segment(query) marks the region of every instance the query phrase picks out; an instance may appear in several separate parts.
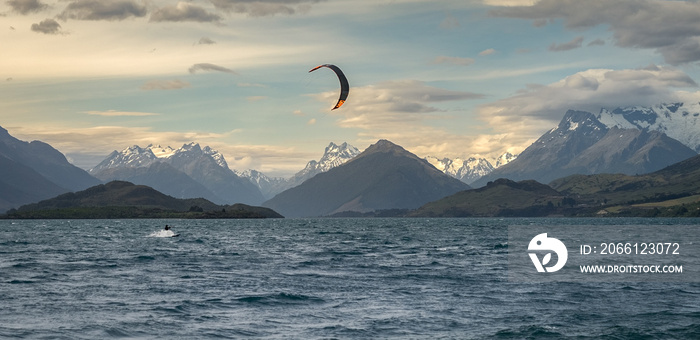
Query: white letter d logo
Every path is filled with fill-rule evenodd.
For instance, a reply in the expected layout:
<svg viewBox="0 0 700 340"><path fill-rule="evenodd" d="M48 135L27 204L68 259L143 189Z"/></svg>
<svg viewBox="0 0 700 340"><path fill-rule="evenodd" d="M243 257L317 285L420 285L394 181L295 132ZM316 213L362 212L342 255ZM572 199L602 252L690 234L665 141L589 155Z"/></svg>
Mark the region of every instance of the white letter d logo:
<svg viewBox="0 0 700 340"><path fill-rule="evenodd" d="M555 272L563 268L568 258L568 252L563 242L555 238L548 238L545 232L534 237L529 243L528 250L533 251L552 251L544 256L541 261L538 258L536 253L529 253L529 255L538 272ZM552 266L542 267L549 263L551 259L551 252L556 253L558 258L556 264Z"/></svg>

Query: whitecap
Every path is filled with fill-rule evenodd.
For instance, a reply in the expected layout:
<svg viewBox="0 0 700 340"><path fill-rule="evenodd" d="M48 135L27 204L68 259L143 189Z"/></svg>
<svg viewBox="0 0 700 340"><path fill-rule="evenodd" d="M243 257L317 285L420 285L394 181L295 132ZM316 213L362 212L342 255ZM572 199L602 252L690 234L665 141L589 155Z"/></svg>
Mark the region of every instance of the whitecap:
<svg viewBox="0 0 700 340"><path fill-rule="evenodd" d="M175 236L175 233L171 230L161 230L154 232L147 236L150 237L171 237Z"/></svg>

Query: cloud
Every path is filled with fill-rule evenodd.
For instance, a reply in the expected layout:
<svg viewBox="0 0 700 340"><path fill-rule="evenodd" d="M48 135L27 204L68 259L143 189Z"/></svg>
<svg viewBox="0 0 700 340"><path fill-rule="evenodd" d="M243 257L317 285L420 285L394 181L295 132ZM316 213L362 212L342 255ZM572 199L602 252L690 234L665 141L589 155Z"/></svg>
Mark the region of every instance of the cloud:
<svg viewBox="0 0 700 340"><path fill-rule="evenodd" d="M616 70L606 69L592 69L576 73L549 85L530 85L513 96L480 106L478 112L481 119L500 132L508 134L512 145L519 145L540 136L546 129L556 126L568 109L588 111L595 114L602 108L613 109L622 106L647 106L664 102L682 101L680 89L697 87L696 82L683 72L674 68L651 65L645 68Z"/></svg>
<svg viewBox="0 0 700 340"><path fill-rule="evenodd" d="M495 49L491 48L489 48L479 53L479 56L485 56L493 54L497 52Z"/></svg>
<svg viewBox="0 0 700 340"><path fill-rule="evenodd" d="M560 44L552 43L549 48L550 51L566 51L574 49L579 48L583 45L582 44L584 38L581 36L579 36L568 42Z"/></svg>
<svg viewBox="0 0 700 340"><path fill-rule="evenodd" d="M308 122L307 120L307 125L315 125L317 121L315 118L310 119Z"/></svg>
<svg viewBox="0 0 700 340"><path fill-rule="evenodd" d="M88 111L82 112L91 115L106 116L110 117L127 116L154 116L159 115L158 113L140 112L117 111L115 110L110 110L106 111Z"/></svg>
<svg viewBox="0 0 700 340"><path fill-rule="evenodd" d="M103 20L114 21L123 20L132 17L144 17L147 13L146 6L139 4L134 1L124 0L109 1L91 0L77 0L69 3L62 13L57 16L64 21L68 19L83 20Z"/></svg>
<svg viewBox="0 0 700 340"><path fill-rule="evenodd" d="M208 45L215 44L217 43L213 40L207 37L203 37L195 44L202 45Z"/></svg>
<svg viewBox="0 0 700 340"><path fill-rule="evenodd" d="M51 124L43 126L38 124L29 126L5 126L14 136L23 140L40 140L49 144L66 155L73 164L83 169L90 169L102 161L114 150L119 150L134 145L146 146L150 144L170 145L176 147L193 141L210 146L223 154L231 168L244 170L250 168L259 169L267 174L274 172L281 172L285 174L292 174L300 169L310 159L317 156L313 154L303 153L289 146L261 145L246 145L242 143L229 143L222 141L240 131L234 130L218 134L194 131L179 132L173 131L155 131L150 127L128 126L110 126L78 127L69 125L59 126Z"/></svg>
<svg viewBox="0 0 700 340"><path fill-rule="evenodd" d="M73 164L84 169L90 169L106 158L109 153L116 149L119 150L132 145L146 146L150 144L156 144L176 146L195 141L212 147L223 153L230 166L236 163L233 154L239 157L252 155L262 158L264 150L270 153L267 157L282 157L285 151L289 152L292 157L299 157L298 153L283 147L267 146L257 146L231 145L220 141L238 132L235 130L219 133L192 131L179 132L173 131L155 131L150 127L128 126L109 126L79 127L67 125L61 126L51 124L46 126L36 125L21 127L8 127L12 132L13 136L25 140L40 140L51 145L63 153L71 156L72 160L80 160L80 163Z"/></svg>
<svg viewBox="0 0 700 340"><path fill-rule="evenodd" d="M320 0L210 0L216 8L227 12L244 13L252 17L272 16L278 14L284 14L291 15L297 13L305 13L309 11L312 4L320 2Z"/></svg>
<svg viewBox="0 0 700 340"><path fill-rule="evenodd" d="M172 90L186 88L191 86L191 84L185 81L178 80L177 78L173 80L152 80L147 82L139 88L143 90Z"/></svg>
<svg viewBox="0 0 700 340"><path fill-rule="evenodd" d="M35 32L46 34L60 34L61 25L55 20L50 18L44 20L39 23L35 23L31 25L31 30Z"/></svg>
<svg viewBox="0 0 700 340"><path fill-rule="evenodd" d="M195 64L191 66L188 70L189 72L193 74L197 72L198 71L213 71L233 74L237 74L236 72L230 69L220 66L214 64L206 63L198 63L200 64Z"/></svg>
<svg viewBox="0 0 700 340"><path fill-rule="evenodd" d="M653 49L662 55L668 63L675 65L700 61L700 2L650 0L646 1L626 0L605 1L601 0L591 1L569 0L542 0L530 6L499 7L490 11L491 16L527 19L539 24L551 22L555 19L563 19L566 28L579 31L601 25L607 25L613 33L616 45L626 48Z"/></svg>
<svg viewBox="0 0 700 340"><path fill-rule="evenodd" d="M259 101L269 98L266 96L250 96L246 98L246 99L251 102Z"/></svg>
<svg viewBox="0 0 700 340"><path fill-rule="evenodd" d="M443 56L439 56L434 59L432 63L435 64L448 64L455 65L466 66L470 65L474 63L474 59L469 58L455 57Z"/></svg>
<svg viewBox="0 0 700 340"><path fill-rule="evenodd" d="M341 109L334 111L333 115L340 115L338 125L345 128L354 128L366 130L380 130L403 131L407 128L415 128L428 120L445 119L445 115L443 110L432 105L441 103L481 98L482 95L469 92L456 91L430 86L422 82L413 80L403 80L401 81L389 81L352 89L347 101ZM337 91L331 91L314 95L317 100L332 105L337 99Z"/></svg>
<svg viewBox="0 0 700 340"><path fill-rule="evenodd" d="M600 46L605 45L605 41L601 39L596 39L587 44L587 46Z"/></svg>
<svg viewBox="0 0 700 340"><path fill-rule="evenodd" d="M38 0L10 0L5 2L11 7L13 11L21 14L26 15L30 13L42 11L49 6Z"/></svg>
<svg viewBox="0 0 700 340"><path fill-rule="evenodd" d="M204 8L185 2L178 2L177 4L163 7L153 12L150 18L150 22L181 22L185 21L202 22L219 22L223 19L221 16L207 12Z"/></svg>
<svg viewBox="0 0 700 340"><path fill-rule="evenodd" d="M257 83L238 83L237 86L240 87L254 87L263 88L267 87L266 85Z"/></svg>

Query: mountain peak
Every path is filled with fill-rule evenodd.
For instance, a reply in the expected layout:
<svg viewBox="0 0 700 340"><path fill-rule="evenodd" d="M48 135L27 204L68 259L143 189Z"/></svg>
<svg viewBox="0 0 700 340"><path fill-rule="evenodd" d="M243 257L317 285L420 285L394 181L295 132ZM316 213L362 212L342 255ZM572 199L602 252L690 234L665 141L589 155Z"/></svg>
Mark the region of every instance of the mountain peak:
<svg viewBox="0 0 700 340"><path fill-rule="evenodd" d="M310 161L307 165L307 169L309 166L322 172L327 171L342 164L356 156L360 153L359 150L345 142L340 145L337 145L332 142L325 148L324 154L318 162Z"/></svg>
<svg viewBox="0 0 700 340"><path fill-rule="evenodd" d="M165 147L160 146L162 145L156 145L150 144L147 148L151 150L157 158L167 158L173 155L176 150L169 146Z"/></svg>
<svg viewBox="0 0 700 340"><path fill-rule="evenodd" d="M498 168L503 165L507 164L512 161L518 157L518 155L514 155L509 152L507 152L502 155L496 160L495 168Z"/></svg>
<svg viewBox="0 0 700 340"><path fill-rule="evenodd" d="M177 150L176 149L176 153L186 152L190 151L197 152L201 152L202 150L199 144L195 142L191 142L189 143L183 144L183 146Z"/></svg>
<svg viewBox="0 0 700 340"><path fill-rule="evenodd" d="M436 168L441 171L468 184L473 182L481 177L486 175L494 170L494 166L487 159L483 158L470 157L466 159L458 158L452 159L445 157L440 159L440 158L428 156L428 157L423 158Z"/></svg>
<svg viewBox="0 0 700 340"><path fill-rule="evenodd" d="M390 141L383 139L381 139L375 143L369 146L362 154L383 153L392 153L397 154L410 153L402 147Z"/></svg>
<svg viewBox="0 0 700 340"><path fill-rule="evenodd" d="M247 178L253 183L258 186L266 198L272 198L277 194L286 190L297 186L316 175L330 170L345 163L360 154L359 150L346 142L339 145L331 141L324 150L324 153L318 161L314 160L309 161L303 169L288 179L278 178L270 178L260 173L249 171L245 171L238 174L243 177Z"/></svg>
<svg viewBox="0 0 700 340"><path fill-rule="evenodd" d="M698 140L696 146L700 149L700 132L697 128L700 121L687 111L689 105L664 104L651 107L636 107L620 108L610 111L603 109L598 117L590 113L570 110L564 116L558 127L542 135L538 140L523 151L515 161L497 169L474 184L479 185L503 176L512 180L533 179L546 183L555 179L573 174L612 173L636 174L650 172L692 156L694 151L679 139L673 139L670 132L686 131L686 141ZM696 110L700 116L700 103Z"/></svg>
<svg viewBox="0 0 700 340"><path fill-rule="evenodd" d="M122 167L138 168L139 167L146 167L150 165L159 158L152 152L150 148L142 148L137 145L133 145L126 148L120 152L114 151L104 160L96 166L88 171L93 174L103 169Z"/></svg>
<svg viewBox="0 0 700 340"><path fill-rule="evenodd" d="M388 140L380 140L352 160L327 172L314 176L298 186L282 192L264 204L289 217L310 216L323 216L348 211L363 212L386 209L410 209L467 188L469 186L441 172L427 162Z"/></svg>
<svg viewBox="0 0 700 340"><path fill-rule="evenodd" d="M0 127L0 189L0 212L10 208L14 208L21 204L48 198L67 191L80 190L100 182L88 174L83 170L76 167L68 162L63 154L48 144L39 141L25 142L11 136L7 130Z"/></svg>
<svg viewBox="0 0 700 340"><path fill-rule="evenodd" d="M174 150L170 147L165 147L150 145L146 148L135 146L129 147L121 153L112 153L102 162L89 172L104 181L119 179L129 180L139 184L146 184L175 197L204 197L215 202L228 203L242 202L243 203L258 204L264 199L258 188L246 179L242 179L229 168L222 154L208 146L202 148L197 142L185 143L179 149Z"/></svg>
<svg viewBox="0 0 700 340"><path fill-rule="evenodd" d="M603 108L598 115L597 118L609 128L615 127L630 129L636 129L648 131L658 131L664 133L670 137L679 141L696 152L700 152L700 103L694 102L689 103L664 103L647 107L636 106L624 107L619 107L611 111L607 109Z"/></svg>
<svg viewBox="0 0 700 340"><path fill-rule="evenodd" d="M580 128L587 128L595 130L606 130L605 125L600 122L593 113L582 111L568 110L558 125L557 130L562 131L572 131L576 130Z"/></svg>

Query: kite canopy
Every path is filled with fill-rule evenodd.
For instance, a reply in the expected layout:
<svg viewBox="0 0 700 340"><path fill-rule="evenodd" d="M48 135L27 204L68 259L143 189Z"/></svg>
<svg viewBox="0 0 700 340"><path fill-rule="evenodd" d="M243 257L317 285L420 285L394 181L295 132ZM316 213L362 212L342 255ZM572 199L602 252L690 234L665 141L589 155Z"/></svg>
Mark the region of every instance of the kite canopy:
<svg viewBox="0 0 700 340"><path fill-rule="evenodd" d="M341 88L340 96L336 105L331 109L334 110L342 106L348 96L349 92L349 84L347 79L341 70L337 66L330 64L324 64L313 68L308 72L312 72L322 67L326 67L334 71L338 77L340 82Z"/></svg>

